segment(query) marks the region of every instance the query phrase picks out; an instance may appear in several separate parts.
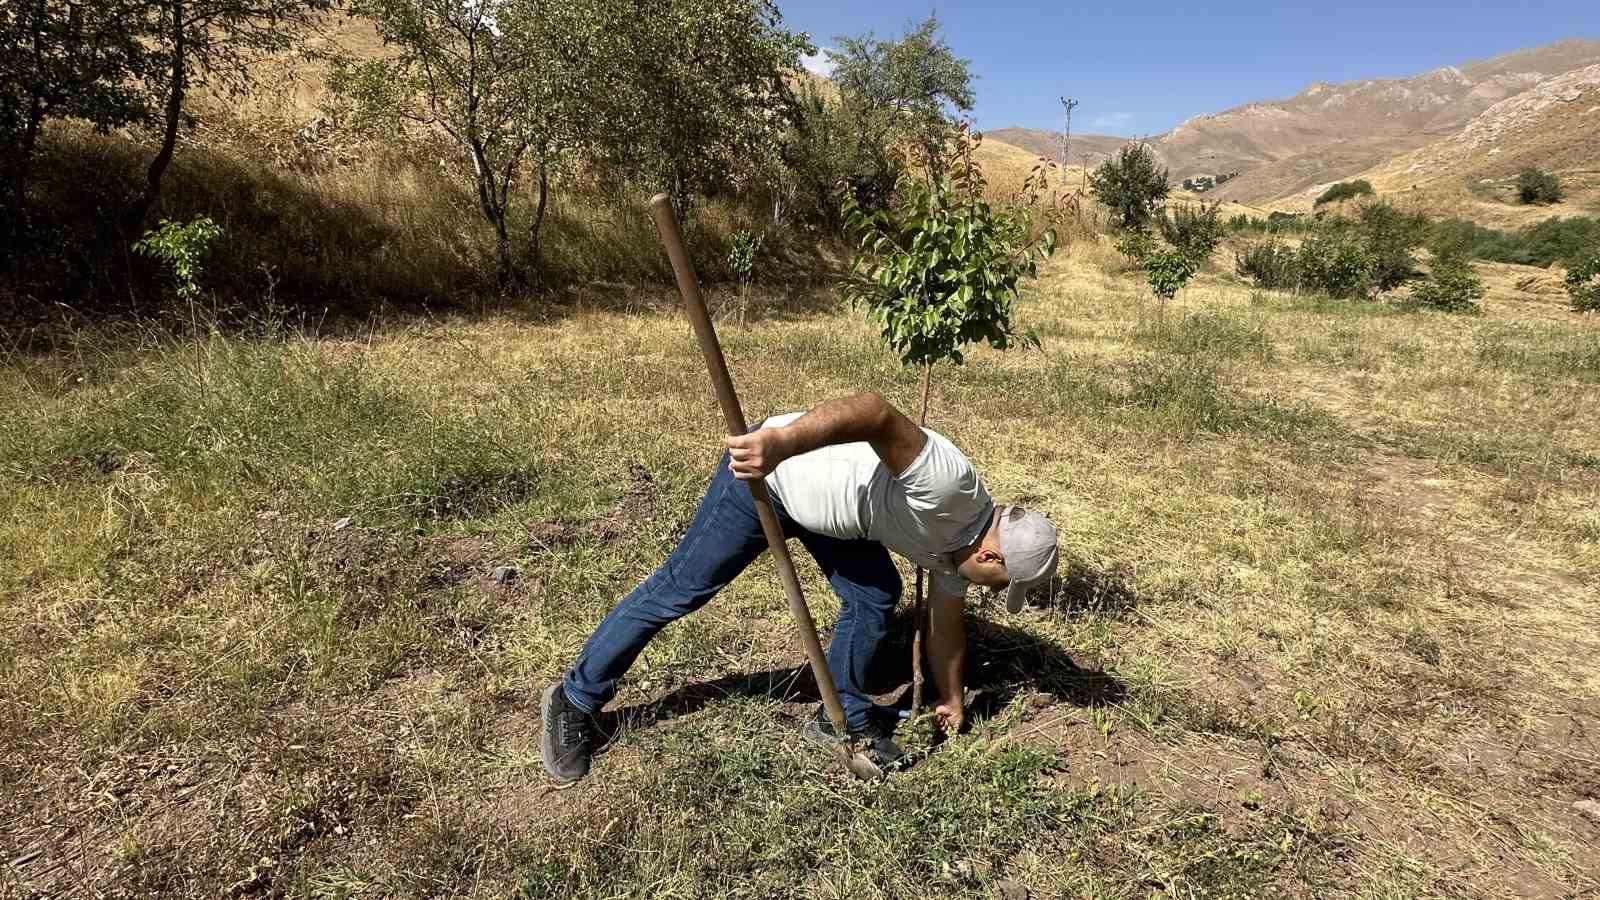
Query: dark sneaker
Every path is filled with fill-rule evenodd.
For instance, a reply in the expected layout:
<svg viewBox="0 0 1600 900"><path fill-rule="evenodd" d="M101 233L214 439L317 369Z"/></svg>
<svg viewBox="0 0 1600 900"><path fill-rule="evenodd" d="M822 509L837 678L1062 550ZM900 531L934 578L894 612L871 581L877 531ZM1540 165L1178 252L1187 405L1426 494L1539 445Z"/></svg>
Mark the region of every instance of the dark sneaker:
<svg viewBox="0 0 1600 900"><path fill-rule="evenodd" d="M568 699L559 679L545 690L541 703L542 729L541 751L546 770L558 788L570 786L586 775L590 768L593 744L594 724L591 716Z"/></svg>
<svg viewBox="0 0 1600 900"><path fill-rule="evenodd" d="M872 721L864 731L851 734L862 751L881 769L886 772L893 768L905 758L905 752L892 738L892 729L877 721ZM815 743L830 747L838 744L838 737L824 710L819 707L817 714L803 727L803 735Z"/></svg>

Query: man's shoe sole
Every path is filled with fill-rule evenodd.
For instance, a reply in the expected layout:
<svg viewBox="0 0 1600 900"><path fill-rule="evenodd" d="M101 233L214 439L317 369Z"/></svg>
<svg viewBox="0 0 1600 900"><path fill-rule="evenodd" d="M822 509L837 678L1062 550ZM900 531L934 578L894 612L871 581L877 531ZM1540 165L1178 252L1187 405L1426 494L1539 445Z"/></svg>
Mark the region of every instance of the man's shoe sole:
<svg viewBox="0 0 1600 900"><path fill-rule="evenodd" d="M566 779L556 774L554 769L555 749L551 739L552 709L556 691L563 688L559 680L550 685L542 694L541 703L541 753L544 767L555 788L564 789L577 784L584 776Z"/></svg>

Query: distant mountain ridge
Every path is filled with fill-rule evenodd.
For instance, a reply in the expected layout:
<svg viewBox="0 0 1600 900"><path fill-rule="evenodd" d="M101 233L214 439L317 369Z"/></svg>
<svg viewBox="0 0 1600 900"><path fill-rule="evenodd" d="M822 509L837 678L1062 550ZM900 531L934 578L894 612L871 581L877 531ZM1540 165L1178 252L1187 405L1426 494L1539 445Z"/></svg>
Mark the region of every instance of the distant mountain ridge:
<svg viewBox="0 0 1600 900"><path fill-rule="evenodd" d="M1374 78L1340 83L1314 82L1290 98L1252 102L1215 113L1196 116L1150 140L1175 182L1196 175L1237 172L1241 175L1215 190L1218 197L1245 202L1261 202L1293 195L1371 169L1385 161L1455 135L1489 108L1563 74L1600 63L1600 40L1575 38L1482 60L1438 68L1407 78ZM1098 135L1073 136L1073 156L1078 158L1080 142L1089 152L1111 153L1127 141ZM1031 150L1042 151L1043 139L1026 142L1028 136L1051 134L1020 129L999 129L988 133L999 139Z"/></svg>
<svg viewBox="0 0 1600 900"><path fill-rule="evenodd" d="M1410 78L1357 80L1340 84L1314 83L1287 100L1254 102L1215 114L1195 117L1152 141L1176 178L1211 172L1238 171L1241 177L1218 189L1219 195L1240 200L1261 200L1284 196L1370 168L1384 160L1455 134L1487 108L1559 75L1600 62L1600 40L1570 39L1540 48L1519 51L1485 60L1435 69Z"/></svg>

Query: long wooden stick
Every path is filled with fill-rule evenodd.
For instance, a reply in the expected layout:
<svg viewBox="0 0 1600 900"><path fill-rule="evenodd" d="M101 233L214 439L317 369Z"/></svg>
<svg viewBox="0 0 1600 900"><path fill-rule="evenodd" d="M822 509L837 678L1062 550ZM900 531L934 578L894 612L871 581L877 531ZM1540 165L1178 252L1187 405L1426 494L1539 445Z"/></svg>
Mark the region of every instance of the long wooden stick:
<svg viewBox="0 0 1600 900"><path fill-rule="evenodd" d="M683 243L682 234L668 195L664 193L654 196L650 204L657 227L672 264L678 287L707 364L729 436L740 436L747 433L748 428L720 346ZM774 558L784 590L829 719L844 748L849 752L847 725L841 701L827 665L818 636L790 557L780 523L770 500L764 480L747 481L765 535ZM861 774L848 758L844 763L853 772Z"/></svg>
<svg viewBox="0 0 1600 900"><path fill-rule="evenodd" d="M914 605L913 610L914 628L912 646L912 695L910 713L914 718L921 709L925 679L923 663L925 634L927 630L928 618L924 592L925 570L920 565L916 569ZM919 427L926 427L930 398L933 363L927 362L924 366Z"/></svg>

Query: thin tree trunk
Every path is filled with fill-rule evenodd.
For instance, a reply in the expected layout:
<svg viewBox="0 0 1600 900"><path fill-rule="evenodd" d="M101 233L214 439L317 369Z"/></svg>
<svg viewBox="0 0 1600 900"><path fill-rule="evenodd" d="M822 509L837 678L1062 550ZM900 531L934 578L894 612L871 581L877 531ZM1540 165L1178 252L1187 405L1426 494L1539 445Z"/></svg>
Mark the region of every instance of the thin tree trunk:
<svg viewBox="0 0 1600 900"><path fill-rule="evenodd" d="M13 208L19 220L24 219L27 213L26 193L38 137L42 126L43 108L39 97L36 95L31 99L28 118L21 140L19 157L12 163L14 167L11 187Z"/></svg>
<svg viewBox="0 0 1600 900"><path fill-rule="evenodd" d="M913 717L921 710L925 678L923 669L924 637L929 625L924 593L924 569L918 565L916 572L914 608L914 630L912 646L912 698L910 712ZM926 427L930 397L933 363L925 363L919 427Z"/></svg>
<svg viewBox="0 0 1600 900"><path fill-rule="evenodd" d="M514 270L509 248L509 234L506 222L506 204L497 201L498 191L494 181L495 176L482 149L474 144L468 144L474 165L480 208L486 220L495 229L497 248L497 286L505 288L513 278Z"/></svg>
<svg viewBox="0 0 1600 900"><path fill-rule="evenodd" d="M19 157L12 162L12 200L16 216L20 221L26 217L26 189L44 112L43 100L40 94L40 81L43 77L43 37L47 12L44 0L40 0L34 10L34 20L32 24L32 50L34 70L34 81L29 90L29 106L27 120L21 142Z"/></svg>
<svg viewBox="0 0 1600 900"><path fill-rule="evenodd" d="M515 270L510 251L509 233L506 221L506 212L503 206L496 206L491 215L491 220L496 232L497 248L497 284L502 289L508 286L514 278Z"/></svg>
<svg viewBox="0 0 1600 900"><path fill-rule="evenodd" d="M171 0L172 19L170 84L166 106L162 146L148 168L146 187L130 209L125 220L125 230L129 238L136 237L143 229L149 210L159 196L163 177L173 157L180 126L187 78L186 65L186 47L183 24L184 0Z"/></svg>
<svg viewBox="0 0 1600 900"><path fill-rule="evenodd" d="M543 272L541 242L541 232L546 214L549 189L547 166L541 160L539 174L539 196L535 213L530 225L528 244L529 263L535 284L543 285Z"/></svg>

